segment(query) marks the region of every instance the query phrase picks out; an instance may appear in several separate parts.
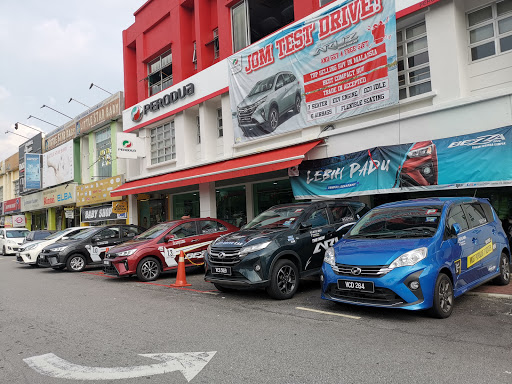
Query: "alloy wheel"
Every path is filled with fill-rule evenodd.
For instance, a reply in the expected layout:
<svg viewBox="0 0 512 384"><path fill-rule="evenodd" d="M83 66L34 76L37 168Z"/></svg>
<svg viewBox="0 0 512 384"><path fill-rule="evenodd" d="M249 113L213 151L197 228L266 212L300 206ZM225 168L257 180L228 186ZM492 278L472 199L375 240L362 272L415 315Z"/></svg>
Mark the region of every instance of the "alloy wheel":
<svg viewBox="0 0 512 384"><path fill-rule="evenodd" d="M510 267L508 261L506 257L502 257L501 260L501 267L503 280L508 281L510 278Z"/></svg>
<svg viewBox="0 0 512 384"><path fill-rule="evenodd" d="M285 265L277 272L277 284L278 288L282 293L286 294L293 291L295 287L296 283L296 275L294 269L289 265Z"/></svg>
<svg viewBox="0 0 512 384"><path fill-rule="evenodd" d="M276 129L278 125L278 112L275 108L273 109L272 110L270 116L270 126L272 130L272 131Z"/></svg>
<svg viewBox="0 0 512 384"><path fill-rule="evenodd" d="M151 280L155 278L158 274L158 270L159 268L157 264L154 260L148 260L142 265L141 269L141 273L144 278L148 280Z"/></svg>
<svg viewBox="0 0 512 384"><path fill-rule="evenodd" d="M445 280L442 280L439 286L439 305L442 310L446 313L447 313L451 310L453 303L453 292L449 282Z"/></svg>
<svg viewBox="0 0 512 384"><path fill-rule="evenodd" d="M83 258L76 256L78 257L73 257L70 262L70 265L71 269L76 271L81 269L84 268L85 262Z"/></svg>

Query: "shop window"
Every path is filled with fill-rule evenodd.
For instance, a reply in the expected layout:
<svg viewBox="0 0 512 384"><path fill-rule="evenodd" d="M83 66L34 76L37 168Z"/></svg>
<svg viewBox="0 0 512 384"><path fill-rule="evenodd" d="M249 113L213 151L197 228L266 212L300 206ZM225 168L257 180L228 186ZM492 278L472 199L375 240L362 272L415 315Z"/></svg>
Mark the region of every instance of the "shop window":
<svg viewBox="0 0 512 384"><path fill-rule="evenodd" d="M397 31L397 47L398 69L399 91L399 98L402 99L419 95L428 92L432 91L427 38L426 23L424 21L417 24Z"/></svg>
<svg viewBox="0 0 512 384"><path fill-rule="evenodd" d="M176 195L172 195L173 207L173 219L178 220L185 216L189 216L193 218L197 218L200 217L199 192L194 192L192 193L188 193Z"/></svg>
<svg viewBox="0 0 512 384"><path fill-rule="evenodd" d="M175 134L174 121L155 128L152 128L150 132L151 144L151 164L155 164L175 159L176 157Z"/></svg>
<svg viewBox="0 0 512 384"><path fill-rule="evenodd" d="M279 29L294 21L294 4L293 0L270 1L252 0L243 0L231 8L232 26L233 51L236 52L257 41L269 35Z"/></svg>
<svg viewBox="0 0 512 384"><path fill-rule="evenodd" d="M19 196L19 179L14 181L13 180L14 192L14 196Z"/></svg>
<svg viewBox="0 0 512 384"><path fill-rule="evenodd" d="M223 109L219 108L217 110L217 124L218 138L223 137L223 123L222 114L222 110Z"/></svg>
<svg viewBox="0 0 512 384"><path fill-rule="evenodd" d="M3 187L4 186L0 187L0 201L3 201L4 200L3 195Z"/></svg>
<svg viewBox="0 0 512 384"><path fill-rule="evenodd" d="M147 229L159 223L167 221L167 210L168 200L164 198L165 199L155 199L143 200L139 201L139 225Z"/></svg>
<svg viewBox="0 0 512 384"><path fill-rule="evenodd" d="M475 61L507 52L512 50L512 0L503 0L491 4L467 14L467 28L469 36L469 44L471 61Z"/></svg>
<svg viewBox="0 0 512 384"><path fill-rule="evenodd" d="M216 189L216 196L217 218L239 227L247 223L246 204L246 195L244 186L238 186L236 187L229 187Z"/></svg>
<svg viewBox="0 0 512 384"><path fill-rule="evenodd" d="M264 211L275 205L296 202L293 193L289 179L284 180L280 180L255 184L253 185L254 207L254 215L255 217Z"/></svg>
<svg viewBox="0 0 512 384"><path fill-rule="evenodd" d="M112 176L112 152L111 131L110 126L95 133L96 149L96 160L97 168L96 172L95 179L103 179L108 178Z"/></svg>
<svg viewBox="0 0 512 384"><path fill-rule="evenodd" d="M169 50L152 61L148 65L148 78L149 97L169 87L173 84L172 67L172 54L171 50Z"/></svg>
<svg viewBox="0 0 512 384"><path fill-rule="evenodd" d="M214 55L214 59L220 58L219 57L219 50L220 52L219 39L218 30L217 28L213 30L213 43Z"/></svg>

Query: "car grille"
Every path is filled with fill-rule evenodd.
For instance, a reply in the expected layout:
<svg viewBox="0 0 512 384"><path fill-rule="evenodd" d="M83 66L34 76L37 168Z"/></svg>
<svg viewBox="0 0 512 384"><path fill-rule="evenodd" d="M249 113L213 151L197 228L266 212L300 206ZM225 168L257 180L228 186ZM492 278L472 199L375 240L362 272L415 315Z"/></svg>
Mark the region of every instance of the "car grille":
<svg viewBox="0 0 512 384"><path fill-rule="evenodd" d="M243 107L238 109L238 121L241 123L251 123L252 121L252 115L256 109L255 106L251 106L247 107Z"/></svg>
<svg viewBox="0 0 512 384"><path fill-rule="evenodd" d="M212 248L208 256L211 263L223 265L232 265L237 263L240 259L240 248Z"/></svg>
<svg viewBox="0 0 512 384"><path fill-rule="evenodd" d="M368 304L385 305L396 305L406 303L401 297L391 290L386 288L375 287L374 293L356 291L344 290L338 289L336 284L331 284L329 287L327 292L331 297L353 302Z"/></svg>
<svg viewBox="0 0 512 384"><path fill-rule="evenodd" d="M352 276L371 277L381 277L387 274L390 270L385 266L359 266L339 264L338 263L331 269L338 275ZM360 273L358 274L353 273L355 269L360 270Z"/></svg>
<svg viewBox="0 0 512 384"><path fill-rule="evenodd" d="M117 269L112 265L108 266L104 265L103 268L103 272L108 275L114 275L118 276L119 275Z"/></svg>

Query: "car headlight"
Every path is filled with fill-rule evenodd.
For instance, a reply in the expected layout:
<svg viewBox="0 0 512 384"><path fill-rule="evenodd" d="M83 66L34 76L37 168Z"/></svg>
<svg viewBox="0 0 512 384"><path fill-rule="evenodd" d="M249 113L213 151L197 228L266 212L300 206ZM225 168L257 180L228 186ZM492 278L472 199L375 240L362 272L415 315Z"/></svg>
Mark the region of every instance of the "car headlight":
<svg viewBox="0 0 512 384"><path fill-rule="evenodd" d="M117 256L129 256L133 254L138 250L136 249L132 249L130 250L124 251L117 253Z"/></svg>
<svg viewBox="0 0 512 384"><path fill-rule="evenodd" d="M20 248L20 250L31 250L35 248L36 248L37 244L31 244L23 248Z"/></svg>
<svg viewBox="0 0 512 384"><path fill-rule="evenodd" d="M429 145L429 146L424 147L413 150L409 152L407 156L410 158L421 157L427 156L431 154L432 154L433 149L433 145Z"/></svg>
<svg viewBox="0 0 512 384"><path fill-rule="evenodd" d="M418 248L419 249L412 250L403 254L397 258L389 265L388 269L392 269L405 266L412 266L419 262L427 257L428 251L426 247Z"/></svg>
<svg viewBox="0 0 512 384"><path fill-rule="evenodd" d="M51 251L58 252L64 251L67 247L68 246L64 246L60 247L51 249Z"/></svg>
<svg viewBox="0 0 512 384"><path fill-rule="evenodd" d="M253 106L256 108L260 105L266 101L267 97L266 96L262 98L255 102Z"/></svg>
<svg viewBox="0 0 512 384"><path fill-rule="evenodd" d="M240 251L240 257L243 257L250 253L258 251L263 249L267 247L271 242L270 240L268 241L256 244L243 247Z"/></svg>
<svg viewBox="0 0 512 384"><path fill-rule="evenodd" d="M324 257L324 262L331 265L333 268L335 265L335 252L333 247L329 247L326 251Z"/></svg>

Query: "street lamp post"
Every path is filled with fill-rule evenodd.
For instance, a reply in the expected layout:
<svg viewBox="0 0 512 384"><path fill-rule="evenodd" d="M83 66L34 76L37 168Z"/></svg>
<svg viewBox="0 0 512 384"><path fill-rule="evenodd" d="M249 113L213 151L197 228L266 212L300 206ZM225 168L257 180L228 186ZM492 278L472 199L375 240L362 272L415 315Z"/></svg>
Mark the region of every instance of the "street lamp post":
<svg viewBox="0 0 512 384"><path fill-rule="evenodd" d="M92 82L89 88L90 90L93 86L98 88L111 95L112 95L114 94L98 86L93 83Z"/></svg>
<svg viewBox="0 0 512 384"><path fill-rule="evenodd" d="M82 105L88 108L90 108L90 107L83 103L73 98L70 98L68 102L69 103L72 101L74 101L81 104Z"/></svg>
<svg viewBox="0 0 512 384"><path fill-rule="evenodd" d="M53 108L46 105L44 105L40 108L45 108L45 107L50 109L70 119L71 119L73 118L69 116L57 110L56 110Z"/></svg>
<svg viewBox="0 0 512 384"><path fill-rule="evenodd" d="M58 128L60 127L56 125L52 123L51 123L39 118L32 115L30 115L27 119L27 120L31 118L35 118L35 119L39 120L48 124L56 127Z"/></svg>
<svg viewBox="0 0 512 384"><path fill-rule="evenodd" d="M45 133L43 131L37 128L35 128L31 126L29 126L19 122L16 122L14 125L15 130L18 130L19 129L18 125L20 124L24 126L37 131L41 133Z"/></svg>

